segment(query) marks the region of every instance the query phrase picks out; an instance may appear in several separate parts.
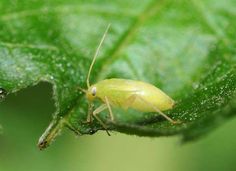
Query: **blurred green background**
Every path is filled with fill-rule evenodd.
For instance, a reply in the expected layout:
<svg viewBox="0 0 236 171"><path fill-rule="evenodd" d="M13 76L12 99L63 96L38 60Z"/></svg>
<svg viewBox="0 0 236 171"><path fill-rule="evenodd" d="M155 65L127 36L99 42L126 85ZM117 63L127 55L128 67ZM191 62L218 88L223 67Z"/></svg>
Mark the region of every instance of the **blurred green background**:
<svg viewBox="0 0 236 171"><path fill-rule="evenodd" d="M5 101L0 104L0 121L3 127L3 134L0 135L0 171L24 171L28 170L35 171L100 171L108 170L111 171L142 171L146 170L151 171L164 170L166 171L179 170L183 171L188 170L220 170L218 171L227 170L236 170L236 141L235 137L236 119L232 119L222 126L209 134L198 141L182 145L179 137L153 138L145 138L126 135L114 132L111 137L108 137L105 132L100 132L92 136L75 137L70 131L64 131L50 147L43 151L38 150L36 144L39 137L47 126L51 119L51 115L54 111L51 86L46 83L42 83L35 87L29 88L8 97Z"/></svg>

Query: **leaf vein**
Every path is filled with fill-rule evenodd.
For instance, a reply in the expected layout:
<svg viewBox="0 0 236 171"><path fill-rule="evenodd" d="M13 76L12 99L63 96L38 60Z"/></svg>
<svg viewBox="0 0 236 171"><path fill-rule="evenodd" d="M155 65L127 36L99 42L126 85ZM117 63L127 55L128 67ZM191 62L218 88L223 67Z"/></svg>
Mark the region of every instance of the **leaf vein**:
<svg viewBox="0 0 236 171"><path fill-rule="evenodd" d="M103 64L97 77L97 80L101 80L104 76L109 65L119 58L122 58L119 55L123 48L128 45L135 35L138 30L146 21L157 13L163 5L163 2L165 1L152 1L143 12L141 12L139 16L137 16L135 20L131 25L127 31L126 31L118 42L114 47L114 49L105 57L107 58L101 59L103 60ZM108 59L107 57L108 55L109 57Z"/></svg>
<svg viewBox="0 0 236 171"><path fill-rule="evenodd" d="M97 6L81 5L62 5L64 6L48 7L44 7L37 9L31 10L27 10L15 12L14 13L4 14L1 17L0 15L0 20L5 21L27 17L31 16L44 14L45 15L49 13L70 13L79 11L89 13L97 13L113 15L119 15L128 16L133 17L131 16L136 16L135 12L131 11L109 9L107 8L102 8Z"/></svg>
<svg viewBox="0 0 236 171"><path fill-rule="evenodd" d="M4 42L0 42L1 47L2 46L6 46L5 47L13 49L14 48L23 48L38 49L44 49L54 51L59 51L59 49L57 47L48 45L43 45L27 44L16 43Z"/></svg>

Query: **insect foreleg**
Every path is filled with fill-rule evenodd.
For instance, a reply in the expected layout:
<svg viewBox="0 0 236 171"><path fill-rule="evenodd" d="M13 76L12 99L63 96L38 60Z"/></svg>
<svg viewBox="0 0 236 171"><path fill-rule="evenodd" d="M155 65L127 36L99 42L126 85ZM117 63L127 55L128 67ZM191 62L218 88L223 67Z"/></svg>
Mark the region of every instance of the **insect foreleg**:
<svg viewBox="0 0 236 171"><path fill-rule="evenodd" d="M136 95L136 99L137 98L141 100L146 104L150 106L152 108L162 116L172 123L172 124L176 124L181 123L179 121L175 121L169 117L165 114L159 109L151 103L150 103L140 96Z"/></svg>
<svg viewBox="0 0 236 171"><path fill-rule="evenodd" d="M87 118L85 123L89 123L92 122L92 114L94 105L90 103L89 102L88 111Z"/></svg>
<svg viewBox="0 0 236 171"><path fill-rule="evenodd" d="M80 133L80 131L75 128L68 122L64 121L68 129L72 130L72 131L78 135L80 135L81 137L82 133Z"/></svg>

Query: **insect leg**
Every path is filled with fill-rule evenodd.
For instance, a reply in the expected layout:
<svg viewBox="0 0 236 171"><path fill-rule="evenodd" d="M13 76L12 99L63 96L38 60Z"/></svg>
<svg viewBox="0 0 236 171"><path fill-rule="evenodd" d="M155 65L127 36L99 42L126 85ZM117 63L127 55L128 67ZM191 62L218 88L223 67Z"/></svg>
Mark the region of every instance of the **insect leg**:
<svg viewBox="0 0 236 171"><path fill-rule="evenodd" d="M107 105L105 104L103 104L101 105L93 111L93 115L96 114L100 113L101 112L106 109L107 109Z"/></svg>
<svg viewBox="0 0 236 171"><path fill-rule="evenodd" d="M82 134L83 133L79 133L81 132L75 128L70 124L67 122L66 123L67 128L74 132L75 134L81 136Z"/></svg>
<svg viewBox="0 0 236 171"><path fill-rule="evenodd" d="M83 123L91 123L92 121L92 114L94 105L90 103L89 102L88 109L87 118L85 122Z"/></svg>
<svg viewBox="0 0 236 171"><path fill-rule="evenodd" d="M108 99L105 95L105 100L107 107L109 111L110 118L113 123L114 120L114 116Z"/></svg>
<svg viewBox="0 0 236 171"><path fill-rule="evenodd" d="M179 121L175 121L162 112L162 111L152 104L147 101L141 97L137 95L135 96L138 98L148 105L152 108L162 116L173 124L179 124L180 122Z"/></svg>
<svg viewBox="0 0 236 171"><path fill-rule="evenodd" d="M102 104L102 105L98 107L98 108L93 111L93 113L92 113L95 118L102 126L106 131L109 136L110 136L109 131L108 133L107 127L103 122L97 115L98 114L107 108L107 105L106 104Z"/></svg>
<svg viewBox="0 0 236 171"><path fill-rule="evenodd" d="M134 94L130 96L126 99L126 102L123 107L125 108L123 109L128 109L134 102L137 96L138 95Z"/></svg>

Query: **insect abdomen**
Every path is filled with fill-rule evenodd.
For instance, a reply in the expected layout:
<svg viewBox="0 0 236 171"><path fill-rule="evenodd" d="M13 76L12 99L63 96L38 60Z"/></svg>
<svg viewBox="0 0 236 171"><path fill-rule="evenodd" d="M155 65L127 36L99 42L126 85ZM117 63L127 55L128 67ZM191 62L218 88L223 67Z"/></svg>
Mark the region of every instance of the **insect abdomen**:
<svg viewBox="0 0 236 171"><path fill-rule="evenodd" d="M135 95L137 96L135 100L131 106L130 107L139 111L146 112L153 112L157 111L152 107L154 106L158 109L162 111L163 111L167 110L172 109L173 105L174 105L174 101L168 96L162 92L161 95L159 91L157 92L149 91L151 92L144 91L139 94Z"/></svg>
<svg viewBox="0 0 236 171"><path fill-rule="evenodd" d="M149 103L157 108L162 111L167 110L172 108L174 104L174 101L167 95L162 91L156 87L150 84L143 82L131 80L121 79L108 79L99 82L95 85L93 85L97 87L97 96L104 101L104 97L106 96L114 107L115 106L121 107L125 109L127 108L131 108L144 112L155 112L155 109L151 106L146 103ZM133 97L135 97L134 101Z"/></svg>

